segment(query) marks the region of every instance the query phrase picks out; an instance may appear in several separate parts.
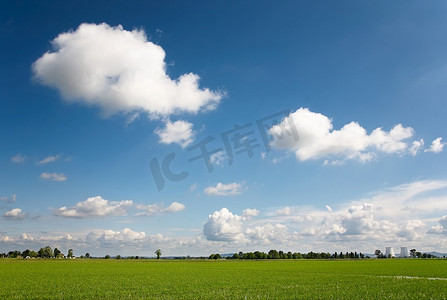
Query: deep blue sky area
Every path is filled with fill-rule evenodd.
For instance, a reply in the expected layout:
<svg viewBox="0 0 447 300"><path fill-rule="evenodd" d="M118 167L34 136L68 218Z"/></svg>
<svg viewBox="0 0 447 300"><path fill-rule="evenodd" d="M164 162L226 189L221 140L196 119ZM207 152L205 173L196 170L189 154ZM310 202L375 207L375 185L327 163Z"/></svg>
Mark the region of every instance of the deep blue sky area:
<svg viewBox="0 0 447 300"><path fill-rule="evenodd" d="M75 249L78 253L150 255L159 248L172 255L203 255L212 253L279 249L295 251L372 251L377 248L406 246L447 252L447 180L444 144L446 138L447 54L447 2L441 1L228 1L30 1L2 1L0 11L0 252L48 245ZM221 149L209 161L214 171L208 171L204 159L189 161L201 151L193 148L207 137L212 137L207 150ZM167 166L173 173L188 172L187 177L173 181L161 163L172 152L176 158ZM237 136L229 135L233 162L223 142L224 134L244 124L249 126ZM272 116L264 129L271 143L264 144L257 123ZM259 146L245 152L235 147L251 139ZM160 165L161 178L149 166L154 159ZM287 128L283 138L271 134L278 128ZM289 125L296 127L299 138L294 140ZM195 84L182 83L182 79L195 80ZM156 185L157 180L165 182L162 187ZM124 251L122 245L132 245Z"/></svg>

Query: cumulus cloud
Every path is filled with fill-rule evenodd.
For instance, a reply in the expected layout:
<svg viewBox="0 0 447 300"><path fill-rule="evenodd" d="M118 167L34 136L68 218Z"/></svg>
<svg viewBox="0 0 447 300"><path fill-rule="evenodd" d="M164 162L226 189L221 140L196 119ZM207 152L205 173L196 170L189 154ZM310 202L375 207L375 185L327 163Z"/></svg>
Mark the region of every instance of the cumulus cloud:
<svg viewBox="0 0 447 300"><path fill-rule="evenodd" d="M437 234L443 234L447 235L447 215L446 215L442 217L438 221L439 224L437 224L431 227L431 228L428 232L428 233Z"/></svg>
<svg viewBox="0 0 447 300"><path fill-rule="evenodd" d="M142 29L126 30L120 25L113 27L106 24L89 24L83 23L76 30L59 34L51 43L53 50L46 53L33 63L32 67L35 78L43 84L57 89L66 101L73 102L78 102L99 107L106 116L119 112L128 113L138 111L143 111L155 117L185 112L194 113L201 111L215 109L222 97L222 93L199 87L199 76L193 73L182 74L179 78L173 79L167 74L165 58L166 54L162 47L147 40L147 36Z"/></svg>
<svg viewBox="0 0 447 300"><path fill-rule="evenodd" d="M234 241L241 240L245 238L243 231L243 221L242 217L232 213L226 208L222 208L221 210L215 212L208 217L208 221L204 224L203 232L208 240L217 241Z"/></svg>
<svg viewBox="0 0 447 300"><path fill-rule="evenodd" d="M17 154L12 157L11 156L11 160L13 163L20 164L25 162L25 156L24 156L20 153Z"/></svg>
<svg viewBox="0 0 447 300"><path fill-rule="evenodd" d="M241 193L242 191L242 184L240 183L232 183L224 184L219 182L216 186L211 186L204 189L204 191L207 195L214 196L221 196L236 195Z"/></svg>
<svg viewBox="0 0 447 300"><path fill-rule="evenodd" d="M439 137L432 141L430 148L425 150L425 152L430 152L437 153L442 152L444 147L445 143L442 143L442 139L443 138Z"/></svg>
<svg viewBox="0 0 447 300"><path fill-rule="evenodd" d="M37 162L39 163L36 163L40 165L49 163L58 161L61 157L61 155L55 155L53 156L49 156Z"/></svg>
<svg viewBox="0 0 447 300"><path fill-rule="evenodd" d="M131 244L144 242L148 237L145 232L140 232L134 231L129 228L125 228L119 231L109 230L105 230L101 232L91 232L87 235L86 240L89 243L99 243L100 245L109 246L120 244L120 245L125 244Z"/></svg>
<svg viewBox="0 0 447 300"><path fill-rule="evenodd" d="M193 130L193 124L186 121L179 120L174 122L167 121L164 128L158 128L154 131L159 137L159 142L163 144L170 144L175 143L179 144L183 149L193 142L193 138L195 134Z"/></svg>
<svg viewBox="0 0 447 300"><path fill-rule="evenodd" d="M2 218L13 220L19 220L23 219L27 217L27 214L22 211L23 210L19 208L15 208L11 210L6 212L2 215L4 217Z"/></svg>
<svg viewBox="0 0 447 300"><path fill-rule="evenodd" d="M262 224L257 225L250 217L253 216L257 216L260 212L256 209L245 209L241 216L232 213L226 207L208 216L208 221L204 224L203 232L208 241L232 242L239 244L262 244L266 245L271 243L274 241L286 242L290 235L287 226L280 224L273 224L261 221Z"/></svg>
<svg viewBox="0 0 447 300"><path fill-rule="evenodd" d="M181 211L186 209L186 207L184 204L177 202L173 202L167 207L162 206L164 205L158 204L154 204L146 205L140 204L135 207L139 210L140 210L144 211L142 212L137 213L137 216L153 216L157 214L164 213L172 213Z"/></svg>
<svg viewBox="0 0 447 300"><path fill-rule="evenodd" d="M64 206L57 209L53 210L53 214L57 216L72 218L82 218L101 217L113 215L123 215L127 214L128 209L133 205L133 201L129 200L125 200L118 202L114 201L110 201L103 199L100 195L95 197L91 197L84 201L78 202L74 207L68 207Z"/></svg>
<svg viewBox="0 0 447 300"><path fill-rule="evenodd" d="M273 137L272 146L277 149L281 149L294 152L297 158L301 161L324 158L338 158L335 164L340 164L343 160L354 159L361 161L367 161L372 159L378 153L404 153L409 150L409 146L406 140L412 137L414 130L410 127L404 127L400 124L396 125L388 132L380 128L373 130L370 134L356 122L352 122L343 126L341 129L337 130L333 128L332 120L323 114L312 112L306 108L300 108L282 120L282 122L270 128L269 132ZM285 128L287 133L295 131L300 135L297 140L293 134L288 135L284 134L278 136L278 132L283 132ZM417 150L415 144L413 144L412 153Z"/></svg>
<svg viewBox="0 0 447 300"><path fill-rule="evenodd" d="M375 226L372 209L372 204L365 203L361 205L355 205L348 209L348 213L344 215L341 221L341 226L338 233L342 233L340 231L344 234L351 235L358 235L372 230Z"/></svg>
<svg viewBox="0 0 447 300"><path fill-rule="evenodd" d="M419 228L423 228L425 225L423 221L417 219L415 220L407 220L399 229L396 233L398 237L406 238L404 239L411 241L416 239L419 237L418 230Z"/></svg>
<svg viewBox="0 0 447 300"><path fill-rule="evenodd" d="M276 210L265 219L256 219L257 223L266 224L274 222L280 223L288 227L290 231L296 232L303 245L308 245L309 251L320 246L320 250L338 248L348 248L365 249L384 246L383 244L401 246L406 244L415 247L431 247L440 249L447 241L444 237L447 224L447 216L442 217L437 224L433 224L433 216L440 214L444 215L447 211L447 181L435 180L426 180L408 183L389 188L373 193L366 198L340 203L335 207L316 208L311 206L284 207ZM431 237L425 233L431 233Z"/></svg>
<svg viewBox="0 0 447 300"><path fill-rule="evenodd" d="M67 179L67 177L62 173L51 173L43 172L45 173L41 173L40 178L48 180L59 181L66 181Z"/></svg>
<svg viewBox="0 0 447 300"><path fill-rule="evenodd" d="M277 224L273 225L269 223L261 226L256 226L253 228L249 228L246 230L246 234L249 239L258 243L269 244L273 242L278 241L282 243L290 237L287 226L281 224Z"/></svg>

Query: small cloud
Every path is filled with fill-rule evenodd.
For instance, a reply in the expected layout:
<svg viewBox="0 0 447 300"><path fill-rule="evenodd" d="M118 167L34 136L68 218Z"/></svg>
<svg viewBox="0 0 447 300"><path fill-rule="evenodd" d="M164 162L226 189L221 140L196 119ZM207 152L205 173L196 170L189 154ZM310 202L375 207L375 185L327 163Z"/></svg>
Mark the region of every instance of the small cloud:
<svg viewBox="0 0 447 300"><path fill-rule="evenodd" d="M189 188L189 189L191 192L196 190L198 186L197 183L192 184Z"/></svg>
<svg viewBox="0 0 447 300"><path fill-rule="evenodd" d="M16 154L15 156L11 157L11 160L13 163L20 164L25 162L25 156L24 156L20 153Z"/></svg>
<svg viewBox="0 0 447 300"><path fill-rule="evenodd" d="M23 219L27 217L27 214L22 212L22 209L18 208L11 209L13 210L8 211L2 215L4 217L2 218L14 220L19 220Z"/></svg>
<svg viewBox="0 0 447 300"><path fill-rule="evenodd" d="M286 207L279 209L275 212L275 215L291 215L292 213L292 209L290 207L286 206Z"/></svg>
<svg viewBox="0 0 447 300"><path fill-rule="evenodd" d="M178 212L186 209L186 206L184 204L177 202L173 202L167 207L162 211L165 212Z"/></svg>
<svg viewBox="0 0 447 300"><path fill-rule="evenodd" d="M432 141L430 148L425 150L425 152L439 153L443 151L443 146L444 148L445 143L441 143L442 139L443 138L439 137Z"/></svg>
<svg viewBox="0 0 447 300"><path fill-rule="evenodd" d="M49 163L54 162L60 159L61 157L61 155L57 155L53 156L49 156L45 158L44 159L39 161L37 164L40 165Z"/></svg>
<svg viewBox="0 0 447 300"><path fill-rule="evenodd" d="M213 165L216 165L221 166L225 160L226 156L226 155L225 151L219 151L215 153L214 153L210 156L210 160Z"/></svg>
<svg viewBox="0 0 447 300"><path fill-rule="evenodd" d="M424 140L422 139L418 140L420 141L414 141L412 145L409 150L409 151L412 156L416 156L417 154L422 148L424 144Z"/></svg>
<svg viewBox="0 0 447 300"><path fill-rule="evenodd" d="M252 209L248 208L244 210L243 211L242 216L246 217L257 216L259 215L259 210L255 209Z"/></svg>
<svg viewBox="0 0 447 300"><path fill-rule="evenodd" d="M183 149L193 142L193 138L195 134L193 130L193 124L189 122L180 120L173 122L167 121L164 128L156 128L155 133L160 137L159 143L166 144L176 143L180 145Z"/></svg>
<svg viewBox="0 0 447 300"><path fill-rule="evenodd" d="M139 210L143 210L144 212L137 213L137 216L149 216L149 217L162 213L172 213L181 211L186 209L186 206L183 204L178 202L174 202L169 205L166 209L163 205L159 204L141 205L143 204L140 204L135 207Z"/></svg>
<svg viewBox="0 0 447 300"><path fill-rule="evenodd" d="M333 210L329 205L326 205L325 208L330 212L334 211Z"/></svg>
<svg viewBox="0 0 447 300"><path fill-rule="evenodd" d="M241 193L242 191L242 184L239 183L235 183L223 184L219 182L216 186L211 186L204 189L204 191L207 195L214 196L221 196L236 195Z"/></svg>
<svg viewBox="0 0 447 300"><path fill-rule="evenodd" d="M16 200L16 194L13 194L11 197L5 196L0 197L0 201L3 201L7 203L14 203Z"/></svg>
<svg viewBox="0 0 447 300"><path fill-rule="evenodd" d="M40 175L40 178L48 180L59 181L66 181L67 179L67 177L62 173L47 173L45 172Z"/></svg>
<svg viewBox="0 0 447 300"><path fill-rule="evenodd" d="M139 111L132 114L133 115L128 116L127 121L126 119L125 125L127 126L134 122L135 120L139 119L140 115Z"/></svg>

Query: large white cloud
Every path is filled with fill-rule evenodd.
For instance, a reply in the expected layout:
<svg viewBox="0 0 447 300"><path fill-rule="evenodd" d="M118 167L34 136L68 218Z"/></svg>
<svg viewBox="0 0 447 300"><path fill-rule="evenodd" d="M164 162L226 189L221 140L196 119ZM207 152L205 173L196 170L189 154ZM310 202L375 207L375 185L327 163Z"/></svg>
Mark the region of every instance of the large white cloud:
<svg viewBox="0 0 447 300"><path fill-rule="evenodd" d="M100 196L91 197L83 201L79 202L73 207L68 207L64 206L54 210L53 214L57 216L76 218L101 217L112 215L123 215L127 214L128 209L133 205L133 201L129 200L124 200L119 202L111 201L104 199Z"/></svg>
<svg viewBox="0 0 447 300"><path fill-rule="evenodd" d="M163 144L167 144L176 143L180 145L184 148L193 142L193 138L195 133L193 129L193 124L189 122L180 120L173 122L167 121L164 128L158 128L154 131L159 137L160 141L159 142Z"/></svg>
<svg viewBox="0 0 447 300"><path fill-rule="evenodd" d="M214 109L222 97L222 93L199 88L199 76L193 73L182 74L178 79L171 79L166 71L165 52L162 47L147 40L146 33L142 29L124 30L121 25L114 27L104 23L100 24L89 24L83 23L76 30L59 34L52 42L53 51L48 52L34 62L32 67L35 77L43 84L58 89L64 98L70 102L79 102L100 107L105 116L119 112L145 111L152 116L165 116L170 114L183 112L196 113L202 110Z"/></svg>
<svg viewBox="0 0 447 300"><path fill-rule="evenodd" d="M217 211L210 215L209 215L207 223L204 225L203 232L208 240L217 241L234 241L241 240L245 238L243 231L243 221L242 217L232 213L226 208L222 208L221 210Z"/></svg>
<svg viewBox="0 0 447 300"><path fill-rule="evenodd" d="M340 130L333 129L332 121L326 116L322 114L313 112L306 108L300 108L283 119L281 123L270 128L269 132L273 137L272 146L278 149L282 149L294 152L297 158L302 161L311 159L328 158L338 158L332 164L336 164L348 159L356 159L362 161L366 161L372 159L378 152L389 153L403 153L409 151L414 154L419 150L421 141L412 145L411 152L409 146L406 140L412 137L414 130L410 127L404 127L400 124L396 125L388 132L380 128L373 130L370 134L356 122L352 122L343 126ZM292 134L291 126L295 126L298 137Z"/></svg>
<svg viewBox="0 0 447 300"><path fill-rule="evenodd" d="M208 220L205 224L203 230L205 237L210 241L233 242L240 244L269 244L274 241L286 242L290 235L286 226L282 224L273 224L266 222L262 222L258 225L250 218L253 216L257 216L260 212L256 209L244 209L242 216L240 216L231 212L226 208L222 208L221 210L213 212L213 214L209 215Z"/></svg>

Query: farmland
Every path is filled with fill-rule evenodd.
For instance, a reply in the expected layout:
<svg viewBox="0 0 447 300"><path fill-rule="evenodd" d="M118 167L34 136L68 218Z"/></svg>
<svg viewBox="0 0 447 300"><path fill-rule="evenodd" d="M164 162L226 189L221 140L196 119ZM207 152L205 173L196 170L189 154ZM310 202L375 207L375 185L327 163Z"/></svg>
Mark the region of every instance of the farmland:
<svg viewBox="0 0 447 300"><path fill-rule="evenodd" d="M198 299L251 299L318 298L417 299L445 299L447 295L447 260L436 259L330 260L266 260L260 261L220 260L216 261L200 260L127 260L79 259L75 260L40 259L0 259L0 299L87 298L104 298L123 299L127 298Z"/></svg>

